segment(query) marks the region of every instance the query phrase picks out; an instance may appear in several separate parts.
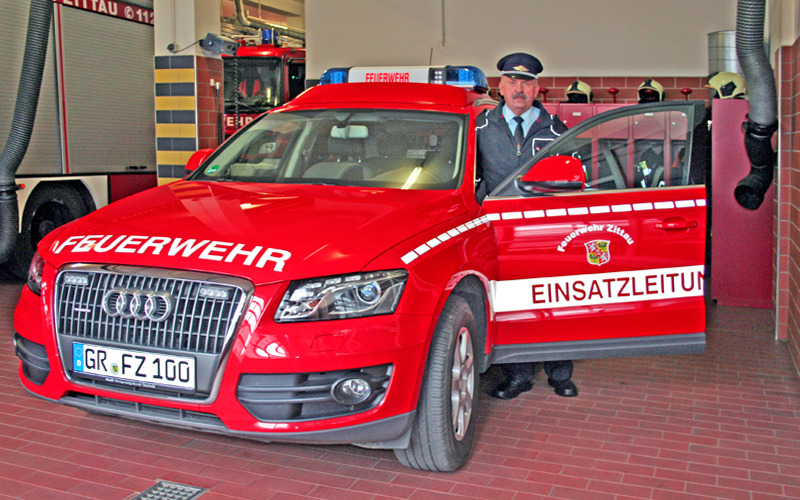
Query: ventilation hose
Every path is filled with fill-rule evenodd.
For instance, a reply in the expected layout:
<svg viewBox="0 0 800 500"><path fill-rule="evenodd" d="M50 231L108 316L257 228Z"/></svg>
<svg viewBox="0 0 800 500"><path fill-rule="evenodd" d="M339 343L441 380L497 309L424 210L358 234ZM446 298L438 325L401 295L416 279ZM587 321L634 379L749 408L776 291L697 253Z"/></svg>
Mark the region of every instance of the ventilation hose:
<svg viewBox="0 0 800 500"><path fill-rule="evenodd" d="M737 6L736 44L737 56L747 84L750 103L748 121L744 123L745 145L751 167L749 174L740 181L734 190L734 195L738 203L746 209L755 210L763 203L765 194L772 182L775 159L775 153L772 146L772 136L778 128L776 87L773 72L764 49L765 0L739 0Z"/></svg>
<svg viewBox="0 0 800 500"><path fill-rule="evenodd" d="M30 141L37 109L53 11L53 0L31 0L24 56L13 118L7 142L0 158L0 263L6 262L12 254L18 232L19 211L17 203L15 174L25 155Z"/></svg>

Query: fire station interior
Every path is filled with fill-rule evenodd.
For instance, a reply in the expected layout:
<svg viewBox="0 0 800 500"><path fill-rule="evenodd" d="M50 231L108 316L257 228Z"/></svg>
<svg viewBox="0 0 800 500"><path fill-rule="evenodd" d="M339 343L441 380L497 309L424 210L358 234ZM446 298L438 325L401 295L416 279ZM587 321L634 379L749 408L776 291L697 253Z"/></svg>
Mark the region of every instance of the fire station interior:
<svg viewBox="0 0 800 500"><path fill-rule="evenodd" d="M580 395L568 399L555 395L538 363L533 389L507 401L490 396L504 376L497 364L481 375L475 441L467 464L452 473L423 471L403 466L391 451L340 444L293 444L260 441L97 414L38 398L20 384L20 360L14 350L15 308L27 281L4 267L0 273L0 377L6 392L0 400L0 498L15 499L410 499L800 499L800 154L797 149L800 57L800 0L642 2L635 0L537 2L466 0L337 0L53 0L55 26L82 15L107 37L109 18L126 30L132 22L151 31L144 46L146 95L150 161L141 168L151 185L170 183L186 174L184 166L194 150L217 147L259 104L280 105L317 82L329 67L471 64L486 72L491 97L499 99L497 59L513 51L531 52L543 61L538 99L570 128L605 111L638 104L644 100L705 102L710 129L709 170L703 181L710 193L705 281L706 343L703 353L576 360L573 378ZM772 92L778 125L765 140L775 152L768 170L775 172L756 206L743 207L732 193L752 169L743 130L755 101ZM720 71L744 75L736 49L737 12L763 3L764 48L773 78L771 90L757 90L755 80L714 88L709 79ZM243 57L236 67L222 55L240 43L283 45L292 54L281 84L264 80L265 67ZM640 143L635 163L661 163L661 171L639 171L629 182L645 185L680 173L681 142ZM90 52L73 66L89 84L98 68ZM0 86L1 107L12 109L18 73ZM123 109L137 91L126 87L113 107ZM12 37L9 19L0 20L0 33ZM595 183L628 182L596 174ZM81 34L97 45L105 42L90 32Z"/></svg>

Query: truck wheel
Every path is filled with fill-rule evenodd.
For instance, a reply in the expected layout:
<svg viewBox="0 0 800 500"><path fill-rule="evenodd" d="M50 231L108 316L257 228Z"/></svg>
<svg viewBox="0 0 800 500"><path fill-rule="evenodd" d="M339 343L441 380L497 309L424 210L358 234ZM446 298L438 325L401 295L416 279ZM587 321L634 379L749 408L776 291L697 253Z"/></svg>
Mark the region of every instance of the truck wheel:
<svg viewBox="0 0 800 500"><path fill-rule="evenodd" d="M466 463L470 453L475 432L475 420L478 404L479 373L476 368L475 351L476 327L474 317L465 299L453 295L445 305L434 333L420 395L416 418L411 431L410 446L405 449L394 449L395 455L402 464L416 469L435 471L454 471Z"/></svg>
<svg viewBox="0 0 800 500"><path fill-rule="evenodd" d="M18 237L14 254L8 263L8 268L11 273L22 279L26 279L29 266L37 245L47 233L60 226L87 214L89 210L77 189L68 185L46 185L40 187L31 195L26 204L22 217L22 223L21 232Z"/></svg>

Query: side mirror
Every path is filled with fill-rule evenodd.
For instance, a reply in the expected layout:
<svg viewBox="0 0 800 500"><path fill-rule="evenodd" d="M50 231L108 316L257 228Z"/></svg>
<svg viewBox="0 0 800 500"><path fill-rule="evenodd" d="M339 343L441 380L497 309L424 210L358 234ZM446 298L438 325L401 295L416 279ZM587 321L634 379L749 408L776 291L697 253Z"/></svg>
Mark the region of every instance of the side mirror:
<svg viewBox="0 0 800 500"><path fill-rule="evenodd" d="M188 171L193 171L197 169L214 151L214 149L201 149L192 154L187 163L185 167Z"/></svg>
<svg viewBox="0 0 800 500"><path fill-rule="evenodd" d="M527 193L538 195L544 194L575 191L579 191L585 189L585 175L581 161L571 156L554 156L543 159L535 164L521 177L515 180L517 188Z"/></svg>

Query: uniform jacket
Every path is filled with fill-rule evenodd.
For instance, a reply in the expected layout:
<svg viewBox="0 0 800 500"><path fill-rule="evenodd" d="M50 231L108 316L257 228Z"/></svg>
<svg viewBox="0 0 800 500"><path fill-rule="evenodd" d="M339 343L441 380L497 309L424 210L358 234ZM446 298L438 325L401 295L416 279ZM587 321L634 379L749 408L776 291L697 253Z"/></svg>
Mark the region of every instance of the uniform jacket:
<svg viewBox="0 0 800 500"><path fill-rule="evenodd" d="M537 121L530 128L524 139L521 149L521 155L517 157L517 150L515 141L507 123L504 119L502 113L503 100L495 108L483 112L477 119L477 141L478 149L477 154L478 178L482 180L480 188L481 192L489 193L532 157L541 148L558 137L567 130L567 126L555 115L551 115L539 101L534 101L533 106L537 107L540 111Z"/></svg>

